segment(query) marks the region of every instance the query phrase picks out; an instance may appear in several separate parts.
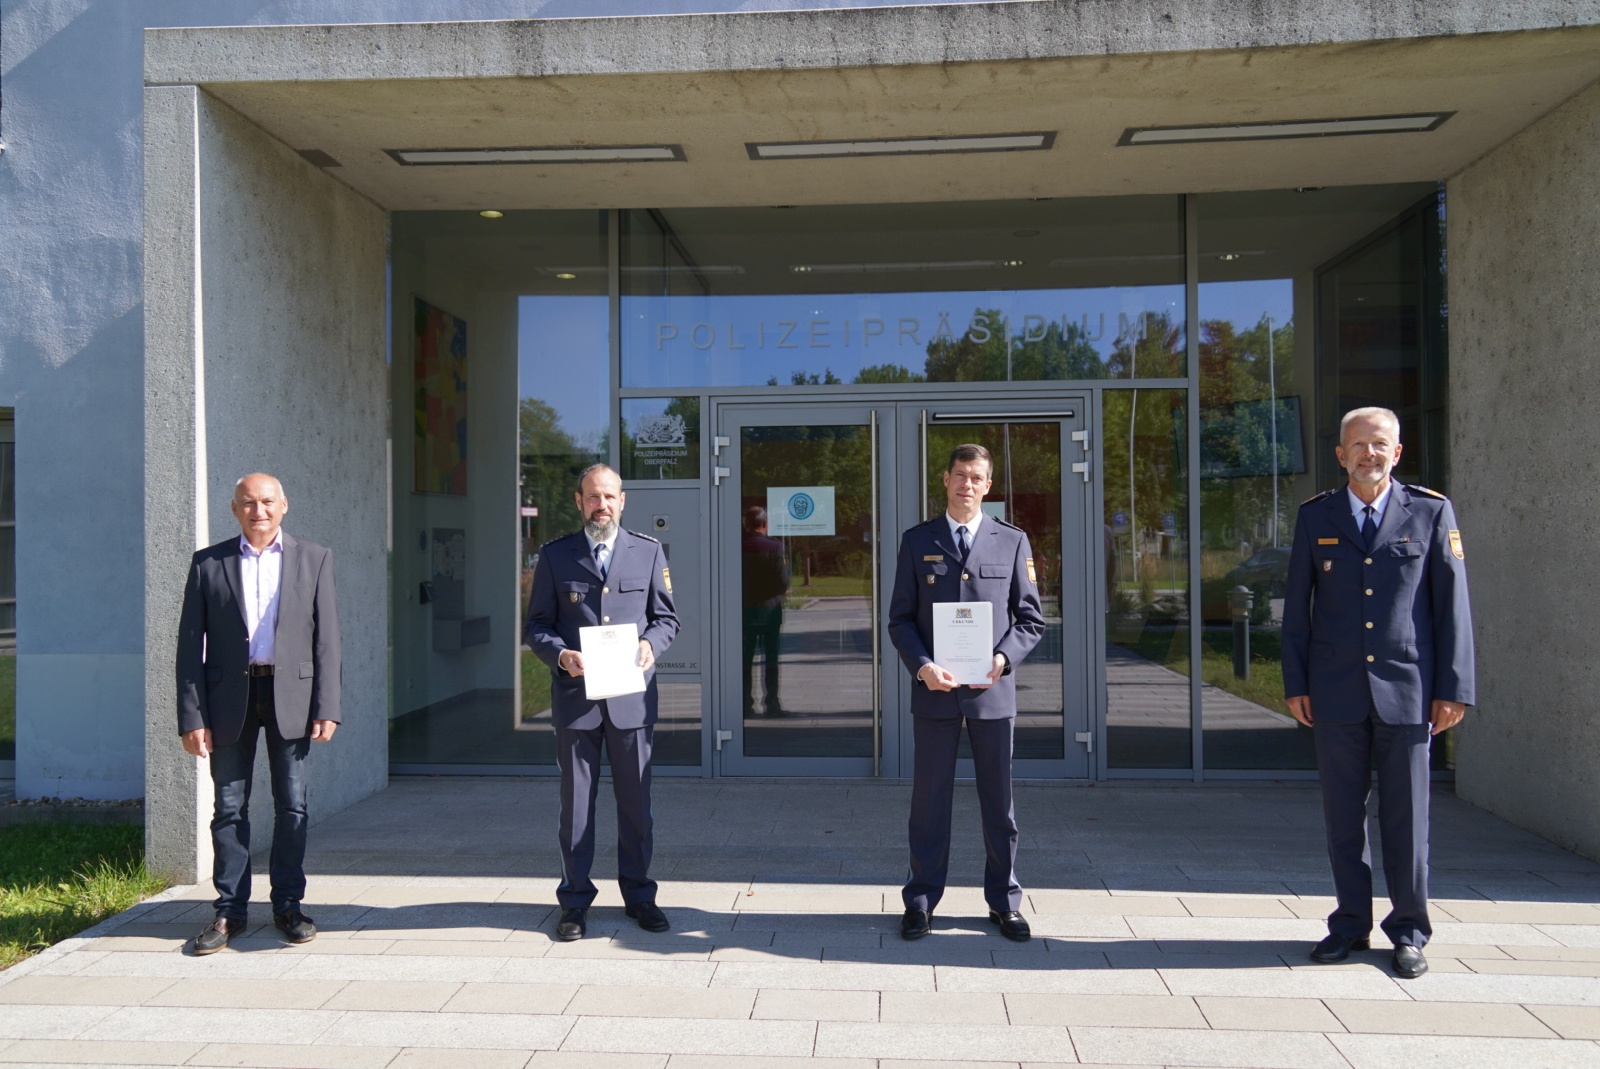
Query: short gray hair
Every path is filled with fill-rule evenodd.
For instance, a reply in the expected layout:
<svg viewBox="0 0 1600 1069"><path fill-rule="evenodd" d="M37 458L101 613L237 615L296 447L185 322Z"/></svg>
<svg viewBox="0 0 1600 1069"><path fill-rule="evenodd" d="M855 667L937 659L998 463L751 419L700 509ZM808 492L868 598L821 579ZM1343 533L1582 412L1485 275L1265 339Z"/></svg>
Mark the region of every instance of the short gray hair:
<svg viewBox="0 0 1600 1069"><path fill-rule="evenodd" d="M620 475L606 463L597 463L589 466L580 472L577 483L577 492L582 495L584 483L591 474L605 472L617 477L620 485Z"/></svg>
<svg viewBox="0 0 1600 1069"><path fill-rule="evenodd" d="M1389 409L1376 406L1370 406L1350 410L1342 417L1339 430L1339 441L1342 446L1348 425L1357 420L1366 420L1388 424L1393 430L1396 441L1399 442L1401 430L1400 422L1396 413Z"/></svg>

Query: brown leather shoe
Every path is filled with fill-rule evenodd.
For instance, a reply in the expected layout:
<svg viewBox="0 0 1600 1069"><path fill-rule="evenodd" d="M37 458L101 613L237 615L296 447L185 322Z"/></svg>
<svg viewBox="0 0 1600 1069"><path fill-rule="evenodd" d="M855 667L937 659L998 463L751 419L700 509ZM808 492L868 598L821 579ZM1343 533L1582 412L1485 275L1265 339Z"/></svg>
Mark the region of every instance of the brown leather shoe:
<svg viewBox="0 0 1600 1069"><path fill-rule="evenodd" d="M231 937L244 929L246 922L218 915L215 920L199 933L193 941L193 953L198 956L212 954L226 947Z"/></svg>

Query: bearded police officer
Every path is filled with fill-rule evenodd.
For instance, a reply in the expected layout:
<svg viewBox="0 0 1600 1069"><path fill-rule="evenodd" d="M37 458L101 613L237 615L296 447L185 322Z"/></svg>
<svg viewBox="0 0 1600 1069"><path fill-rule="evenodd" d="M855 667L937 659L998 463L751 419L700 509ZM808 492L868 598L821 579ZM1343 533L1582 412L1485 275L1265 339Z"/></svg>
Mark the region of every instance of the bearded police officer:
<svg viewBox="0 0 1600 1069"><path fill-rule="evenodd" d="M1474 656L1462 539L1450 501L1434 490L1395 483L1390 475L1402 452L1398 417L1386 408L1359 408L1344 415L1336 454L1348 485L1310 499L1300 507L1285 592L1282 663L1287 703L1298 720L1313 729L1337 907L1327 920L1329 934L1311 951L1312 961L1327 963L1345 960L1351 951L1368 949L1373 917L1367 806L1376 765L1384 872L1392 909L1380 926L1394 947L1392 963L1398 976L1415 979L1428 969L1422 950L1432 933L1427 907L1430 738L1458 723L1474 698Z"/></svg>
<svg viewBox="0 0 1600 1069"><path fill-rule="evenodd" d="M586 932L586 913L598 892L590 877L595 852L594 814L603 744L609 758L618 818L618 879L627 915L648 931L666 931L670 923L655 901L657 884L647 875L653 852L653 821L650 800L653 727L657 720L658 696L653 667L679 630L663 546L654 539L619 528L625 500L618 474L606 465L594 465L581 474L576 501L584 521L582 530L542 546L529 601L524 641L552 671L552 708L561 781L559 840L563 870L557 896L562 910L555 934L563 941L579 940ZM586 696L579 627L634 623L639 633L638 663L646 672L646 691L594 701Z"/></svg>

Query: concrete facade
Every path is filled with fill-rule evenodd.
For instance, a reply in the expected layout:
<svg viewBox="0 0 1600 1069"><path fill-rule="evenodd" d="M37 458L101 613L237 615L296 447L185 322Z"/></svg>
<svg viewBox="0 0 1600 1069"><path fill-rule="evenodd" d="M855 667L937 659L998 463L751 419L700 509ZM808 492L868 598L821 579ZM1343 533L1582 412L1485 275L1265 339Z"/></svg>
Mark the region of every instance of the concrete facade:
<svg viewBox="0 0 1600 1069"><path fill-rule="evenodd" d="M1591 857L1600 856L1600 785L1593 771L1600 748L1600 722L1586 712L1589 696L1600 683L1590 608L1600 596L1600 585L1588 563L1600 550L1595 490L1600 474L1589 437L1600 374L1593 352L1600 321L1600 86L1593 86L1449 182L1452 449L1456 503L1474 522L1464 533L1473 587L1479 662L1479 705L1463 727L1457 753L1459 793L1478 804Z"/></svg>
<svg viewBox="0 0 1600 1069"><path fill-rule="evenodd" d="M184 576L191 551L238 533L228 507L235 479L248 471L265 470L281 477L290 506L286 529L334 548L344 657L343 728L332 744L317 747L312 764L312 809L334 811L382 787L387 778L386 657L386 487L385 216L376 206L323 174L227 108L189 86L149 89L147 146L153 187L147 210L146 562L146 704L147 834L150 863L191 878L208 867L210 838L200 832L210 807L204 764L182 753L174 736L172 664ZM264 761L258 762L256 794L270 798Z"/></svg>

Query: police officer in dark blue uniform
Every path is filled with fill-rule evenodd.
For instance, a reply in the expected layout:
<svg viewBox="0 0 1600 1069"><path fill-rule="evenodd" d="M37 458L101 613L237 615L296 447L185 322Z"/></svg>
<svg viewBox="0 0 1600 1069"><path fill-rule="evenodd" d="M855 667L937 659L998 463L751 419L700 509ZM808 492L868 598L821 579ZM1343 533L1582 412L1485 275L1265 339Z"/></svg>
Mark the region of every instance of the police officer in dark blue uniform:
<svg viewBox="0 0 1600 1069"><path fill-rule="evenodd" d="M953 449L943 479L947 494L947 513L908 530L902 538L889 614L889 637L915 679L911 704L915 748L913 792L909 824L910 870L903 894L902 937L915 940L931 932L931 916L946 886L957 751L963 722L971 742L986 852L984 891L991 918L1006 938L1021 942L1032 937L1020 910L1022 892L1014 871L1018 833L1012 795L1013 730L1016 713L1014 668L1039 642L1045 629L1029 540L1021 529L983 513L980 505L991 484L992 460L984 446L966 444ZM993 659L988 685L962 686L933 659L933 604L986 601L992 605Z"/></svg>
<svg viewBox="0 0 1600 1069"><path fill-rule="evenodd" d="M1338 908L1328 917L1329 934L1310 954L1319 963L1343 961L1351 951L1368 949L1373 917L1367 806L1375 762L1384 871L1392 908L1380 927L1393 945L1395 973L1413 979L1428 970L1422 951L1432 932L1427 909L1430 737L1458 724L1474 698L1474 654L1462 539L1450 501L1434 490L1395 483L1390 474L1402 451L1398 418L1386 408L1361 408L1344 415L1337 455L1349 485L1314 497L1301 506L1291 555L1284 608L1282 663L1287 703L1299 721L1313 728Z"/></svg>
<svg viewBox="0 0 1600 1069"><path fill-rule="evenodd" d="M586 932L586 912L598 892L590 877L594 854L594 814L603 742L609 758L618 813L618 879L627 914L648 931L667 931L670 922L655 902L657 884L647 876L654 844L650 798L652 737L659 704L653 666L670 645L679 628L663 546L653 538L619 529L625 498L617 472L597 464L581 474L576 500L585 524L582 530L541 546L528 607L523 641L552 669L552 708L561 781L559 840L564 874L556 895L562 908L556 936L564 942L581 938ZM611 623L635 623L639 633L639 664L646 670L646 691L595 701L586 698L578 628Z"/></svg>

